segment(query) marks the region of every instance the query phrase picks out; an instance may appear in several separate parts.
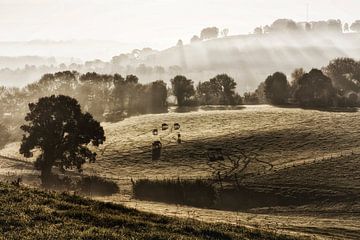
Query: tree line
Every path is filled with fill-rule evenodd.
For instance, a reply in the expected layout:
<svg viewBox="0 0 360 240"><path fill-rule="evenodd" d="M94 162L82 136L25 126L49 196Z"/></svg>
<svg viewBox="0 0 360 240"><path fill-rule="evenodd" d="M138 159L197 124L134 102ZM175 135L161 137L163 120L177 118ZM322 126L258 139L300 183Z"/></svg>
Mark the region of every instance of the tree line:
<svg viewBox="0 0 360 240"><path fill-rule="evenodd" d="M118 74L100 74L93 72L89 72L85 74L81 74L75 71L63 71L55 73L43 75L39 81L29 84L23 88L10 88L2 87L0 90L0 107L2 115L7 114L13 116L17 113L24 113L28 103L33 102L42 97L52 95L66 95L77 99L84 110L89 112L95 116L100 121L106 120L106 113L112 113L117 112L120 118L128 115L141 114L153 112L162 112L167 110L167 91L166 83L160 80L152 82L148 84L140 84L136 75L128 75L124 77Z"/></svg>
<svg viewBox="0 0 360 240"><path fill-rule="evenodd" d="M237 84L233 78L226 74L220 74L206 81L201 81L196 84L185 76L177 75L171 79L169 87L164 81L159 80L144 84L140 83L137 75L103 74L92 72L84 74L74 71L64 71L43 75L40 80L23 88L14 88L0 87L0 146L5 144L9 138L6 132L11 132L13 136L22 136L18 127L24 122L23 117L27 110L29 103L36 102L39 98L52 95L65 95L76 99L84 111L91 113L97 121L118 121L130 116L139 114L167 112L169 104L174 104L179 106L220 105L256 104L293 105L303 107L354 107L360 105L360 62L350 58L338 58L329 62L329 64L321 69L313 69L307 72L300 68L293 71L290 81L284 73L277 72L268 76L258 87L254 92L248 92L241 96L236 92Z"/></svg>
<svg viewBox="0 0 360 240"><path fill-rule="evenodd" d="M281 72L276 72L268 76L265 81L260 83L257 89L253 92L244 94L244 102L248 104L270 103L276 105L297 105L303 107L352 107L359 106L360 78L360 62L350 58L337 58L329 62L329 64L321 69L313 69L306 73L302 68L295 69L291 75L292 81L289 82L286 75Z"/></svg>
<svg viewBox="0 0 360 240"><path fill-rule="evenodd" d="M308 32L327 32L340 33L352 31L356 32L360 32L360 20L357 20L350 24L346 23L343 24L340 19L330 19L326 21L318 21L300 22L296 22L291 19L276 19L271 25L259 26L254 29L254 34L282 33L289 33L305 31Z"/></svg>
<svg viewBox="0 0 360 240"><path fill-rule="evenodd" d="M190 106L214 104L218 105L221 104L232 105L241 104L241 97L235 92L236 84L235 80L229 76L225 74L218 75L208 81L201 82L195 87L194 82L182 75L178 75L170 80L171 86L168 87L164 81L160 80L155 81L145 84L139 83L139 78L135 75L131 74L123 77L121 74L100 74L93 72L89 72L85 74L81 74L75 71L63 71L60 72L43 75L39 81L29 84L23 88L14 88L0 87L0 116L3 123L8 126L18 125L22 122L24 113L26 112L28 103L33 102L42 97L52 95L66 95L75 98L86 112L90 112L98 121L117 121L129 116L140 114L167 112L169 101L169 96L173 95L176 99L172 103L180 106Z"/></svg>
<svg viewBox="0 0 360 240"><path fill-rule="evenodd" d="M360 62L350 58L338 58L333 60L325 67L321 69L313 69L307 72L300 68L293 71L291 83L284 73L276 72L268 76L253 93L246 93L243 98L235 92L236 86L235 80L226 74L219 74L207 81L200 82L195 86L193 81L181 75L176 76L170 80L172 87L168 89L164 81L160 80L145 84L140 84L137 76L133 75L122 76L118 74L111 75L92 73L80 74L75 71L68 71L46 74L37 82L30 84L22 89L0 87L0 105L1 116L16 114L22 118L21 128L23 135L20 151L25 157L31 157L33 149L38 149L42 150L35 162L35 168L41 171L41 180L44 185L50 184L53 180L52 167L56 167L63 172L67 169L75 167L82 172L82 165L86 162L95 162L96 155L87 145L100 146L106 139L104 131L98 120L109 120L106 113L111 115L112 120L118 120L126 115L161 112L167 111L168 101L168 95L172 94L176 99L178 107L209 104L234 105L244 103L261 103L265 102L277 105L284 105L293 104L305 107L359 106L358 95L360 91ZM15 122L11 116L11 122L0 124L0 148L4 145L10 136L5 130L6 126Z"/></svg>

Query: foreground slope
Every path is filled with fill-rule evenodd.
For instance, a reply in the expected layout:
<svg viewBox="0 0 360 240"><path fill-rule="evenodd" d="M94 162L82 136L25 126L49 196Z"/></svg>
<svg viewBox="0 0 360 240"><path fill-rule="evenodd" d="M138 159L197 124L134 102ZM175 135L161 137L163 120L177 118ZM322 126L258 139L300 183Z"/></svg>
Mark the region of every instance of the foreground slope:
<svg viewBox="0 0 360 240"><path fill-rule="evenodd" d="M0 239L292 239L286 236L246 229L242 227L220 224L219 225L207 224L193 220L184 220L145 213L118 205L90 200L75 196L64 194L57 194L44 192L37 190L12 186L0 183Z"/></svg>

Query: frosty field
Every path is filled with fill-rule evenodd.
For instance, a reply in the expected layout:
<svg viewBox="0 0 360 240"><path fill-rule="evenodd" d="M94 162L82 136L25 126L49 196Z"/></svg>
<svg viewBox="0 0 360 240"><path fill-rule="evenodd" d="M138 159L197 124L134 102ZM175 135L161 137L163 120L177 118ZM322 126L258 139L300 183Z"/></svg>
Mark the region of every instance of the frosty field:
<svg viewBox="0 0 360 240"><path fill-rule="evenodd" d="M279 108L262 105L227 110L202 108L198 111L136 116L117 123L102 123L106 133L107 141L97 150L98 156L97 163L85 165L85 173L99 175L116 181L120 185L121 193L96 199L125 203L125 205L152 212L176 216L194 218L211 222L227 222L313 237L328 239L360 239L360 139L359 112L336 112L290 108ZM270 164L251 163L246 171L247 175L241 183L248 188L271 196L275 194L290 197L297 200L277 206L264 204L239 211L227 211L204 209L160 203L142 201L131 199L131 179L148 178L152 179L175 178L210 178L214 169L208 164L206 152L211 147L221 147L225 155L236 155L241 151L256 154L260 160ZM36 184L36 171L32 171L31 159L24 161L1 159L1 177L11 176L15 173L23 175L26 184ZM151 160L151 143L155 140L161 140L163 147L161 159L156 161ZM18 143L12 143L0 151L0 155L4 156L23 159L17 154ZM169 123L170 129L164 131L160 129L162 123ZM170 128L175 122L182 126L179 131ZM177 133L181 134L182 144L176 144ZM154 127L159 129L158 137L151 134Z"/></svg>

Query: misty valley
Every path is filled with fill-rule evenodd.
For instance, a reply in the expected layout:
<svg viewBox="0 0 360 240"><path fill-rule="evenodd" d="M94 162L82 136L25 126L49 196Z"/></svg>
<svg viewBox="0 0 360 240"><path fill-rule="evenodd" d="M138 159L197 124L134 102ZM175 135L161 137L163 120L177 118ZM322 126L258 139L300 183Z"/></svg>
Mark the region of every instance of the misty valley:
<svg viewBox="0 0 360 240"><path fill-rule="evenodd" d="M140 17L159 24L148 32L134 20L133 31L144 31L142 47L120 52L121 40L102 40L109 36L104 30L90 31L96 20L108 22L107 17L119 20L110 9L126 7L134 11L150 4L156 12L162 7L176 10L167 2L145 3L141 0L136 3L91 1L79 16L87 17L93 11L100 10L88 23L83 39L60 38L53 40L42 37L73 33L82 23L70 7L78 6L79 2L68 3L16 3L17 9L33 6L35 12L52 9L63 22L50 17L51 27L46 28L42 20L27 27L44 26L46 30L34 32L30 40L18 40L25 30L15 30L13 40L0 41L0 239L275 239L360 239L360 31L360 20L348 16L352 10L345 11L347 23L338 19L320 20L301 20L294 11L294 20L280 17L288 3L282 0L268 1L285 6L277 11L266 4L262 22L249 20L242 23L253 29L250 33L233 34L227 27L205 27L197 34L190 33L189 41L170 37L172 30L181 33L181 27L171 26L146 12ZM216 6L230 12L232 6L251 8L230 0L227 5L218 0L206 6L212 11ZM146 33L149 43L172 40L176 45L160 50L147 46ZM328 0L321 0L323 9L332 9L334 16L343 11L329 6ZM169 30L169 36L150 35L158 29ZM13 17L5 14L3 26L12 26ZM74 21L73 29L64 30L67 17ZM15 12L14 6L4 0L0 6ZM221 21L231 25L230 19L222 15ZM138 39L128 37L134 46ZM200 16L207 17L212 14L203 12ZM358 3L352 2L353 8L360 7ZM84 36L97 36L98 41ZM204 5L193 4L195 10Z"/></svg>

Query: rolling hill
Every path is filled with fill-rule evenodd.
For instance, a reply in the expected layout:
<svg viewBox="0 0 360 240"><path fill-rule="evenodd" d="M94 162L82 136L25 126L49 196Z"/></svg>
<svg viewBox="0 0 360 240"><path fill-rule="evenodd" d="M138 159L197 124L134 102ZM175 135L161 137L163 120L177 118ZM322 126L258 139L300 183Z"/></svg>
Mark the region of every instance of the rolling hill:
<svg viewBox="0 0 360 240"><path fill-rule="evenodd" d="M171 112L167 114L154 114L132 117L117 123L102 123L107 136L107 142L98 149L97 163L85 165L86 174L102 176L119 184L121 192L116 195L96 197L96 199L116 202L145 211L171 216L193 218L210 222L225 222L268 229L298 235L315 236L320 239L357 239L360 235L359 223L360 205L359 201L360 191L359 166L360 146L360 133L358 125L359 112L333 112L292 108L279 108L263 105L227 110L214 107L204 107L195 112ZM271 169L255 162L250 164L241 183L248 190L239 195L231 196L223 209L201 209L188 206L171 205L164 203L141 201L132 198L131 179L185 179L210 178L214 171L207 159L207 148L220 147L225 155L236 156L241 151L257 154L259 159L274 165ZM4 179L21 175L25 183L34 185L38 183L38 173L34 171L30 159L22 162L3 159L1 163L1 174ZM181 144L176 143L177 131L169 129L156 136L151 135L152 129L161 127L164 122L170 124L179 123L182 140ZM158 139L163 143L162 158L158 161L151 160L151 142ZM0 154L20 159L18 153L18 143L14 143L1 150Z"/></svg>
<svg viewBox="0 0 360 240"><path fill-rule="evenodd" d="M330 60L340 57L360 58L360 48L358 44L360 40L360 33L299 32L290 34L262 34L236 35L171 47L160 51L147 48L141 50L137 49L127 54L119 54L116 49L121 47L120 43L109 43L113 48L112 53L115 58L102 61L89 58L84 64L71 64L66 60L67 66L51 66L34 68L30 67L14 70L4 69L0 71L0 84L7 86L21 86L37 80L45 73L56 71L73 70L81 72L116 73L125 74L135 74L139 76L140 82L145 83L159 79L169 82L171 78L178 74L184 74L196 82L204 81L221 73L226 73L232 76L238 84L237 89L239 93L253 90L269 75L277 71L283 72L289 76L294 69L301 67L307 70L314 68L320 68L327 65ZM35 49L50 53L58 51L58 45L36 42ZM101 52L104 46L93 42L81 45L81 49ZM61 44L61 52L72 52L74 48L79 49L79 43L68 42ZM64 61L57 58L55 54L51 54L59 65ZM157 66L163 66L163 71L155 70ZM3 61L0 65L5 67L7 62ZM34 65L32 61L27 65ZM23 43L17 43L20 47Z"/></svg>
<svg viewBox="0 0 360 240"><path fill-rule="evenodd" d="M153 54L147 57L145 61L140 62L152 66L158 65L168 67L172 65L176 65L181 66L183 73L196 81L203 81L208 79L219 73L227 73L233 76L238 83L238 91L243 92L250 89L252 90L269 75L277 71L283 72L289 76L294 69L301 67L307 70L314 68L320 68L328 64L329 61L338 57L345 57L360 58L360 49L358 45L360 38L360 33L336 34L323 32L317 33L302 33L282 34L242 35L216 39L179 46L173 47Z"/></svg>
<svg viewBox="0 0 360 240"><path fill-rule="evenodd" d="M190 219L186 220L177 218L171 218L142 212L119 205L91 200L67 194L56 194L23 187L16 187L0 183L0 239L122 239L275 239L296 239L291 237L258 230L252 230L242 227L223 224L209 224Z"/></svg>

